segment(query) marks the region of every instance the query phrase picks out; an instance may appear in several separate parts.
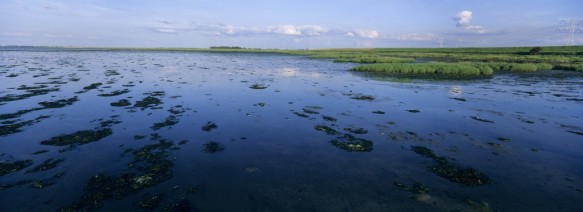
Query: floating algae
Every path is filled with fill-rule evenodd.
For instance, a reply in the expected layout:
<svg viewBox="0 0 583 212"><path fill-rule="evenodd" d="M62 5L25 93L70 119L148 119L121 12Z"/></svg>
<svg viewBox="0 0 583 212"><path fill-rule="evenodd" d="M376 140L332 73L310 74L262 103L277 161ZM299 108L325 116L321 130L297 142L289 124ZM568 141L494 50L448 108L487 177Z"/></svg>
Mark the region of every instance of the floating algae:
<svg viewBox="0 0 583 212"><path fill-rule="evenodd" d="M43 119L49 118L49 116L39 116L39 117L33 120L26 121L9 124L3 125L0 126L0 136L1 136L18 133L22 131L19 129L25 126L30 126L41 121Z"/></svg>
<svg viewBox="0 0 583 212"><path fill-rule="evenodd" d="M172 177L172 169L174 165L172 161L167 159L168 155L167 150L173 146L173 141L161 140L158 143L147 145L137 150L127 150L133 153L134 159L128 166L136 171L129 173L125 173L115 176L111 176L103 174L96 175L90 178L84 190L84 194L75 202L68 206L60 208L59 211L93 211L102 207L103 202L109 200L118 200L122 199L165 181ZM153 141L159 139L159 137L152 137Z"/></svg>
<svg viewBox="0 0 583 212"><path fill-rule="evenodd" d="M368 133L368 130L367 130L363 128L344 128L344 130L355 134L364 134Z"/></svg>
<svg viewBox="0 0 583 212"><path fill-rule="evenodd" d="M248 88L255 89L265 89L269 87L263 84L260 84L256 83L252 85Z"/></svg>
<svg viewBox="0 0 583 212"><path fill-rule="evenodd" d="M48 145L59 146L72 145L72 146L80 144L85 144L93 142L98 141L112 134L112 131L109 127L104 129L94 130L83 130L70 134L63 134L41 142L42 145Z"/></svg>
<svg viewBox="0 0 583 212"><path fill-rule="evenodd" d="M494 123L494 121L489 120L481 118L477 116L471 116L472 119L483 122L490 123Z"/></svg>
<svg viewBox="0 0 583 212"><path fill-rule="evenodd" d="M53 92L60 91L60 88L47 88L45 89L38 89L26 90L26 92L25 94L15 95L8 95L0 97L0 102L5 102L16 101L26 99L31 97L43 95Z"/></svg>
<svg viewBox="0 0 583 212"><path fill-rule="evenodd" d="M345 150L351 152L368 152L372 151L373 147L373 145L372 141L367 140L363 139L356 139L352 141L347 141L335 140L331 141L332 144L337 147Z"/></svg>
<svg viewBox="0 0 583 212"><path fill-rule="evenodd" d="M92 83L92 84L83 88L83 91L78 92L76 93L80 93L87 92L87 91L99 88L99 86L103 85L103 83Z"/></svg>
<svg viewBox="0 0 583 212"><path fill-rule="evenodd" d="M329 135L335 135L340 134L336 130L330 127L322 125L318 125L313 128L317 131L321 131L324 132Z"/></svg>
<svg viewBox="0 0 583 212"><path fill-rule="evenodd" d="M68 99L63 99L55 101L50 102L48 101L37 103L40 105L44 107L45 108L62 108L71 105L75 102L79 101L78 97L76 96Z"/></svg>
<svg viewBox="0 0 583 212"><path fill-rule="evenodd" d="M357 94L353 95L349 98L356 100L362 100L371 101L375 99L375 97L371 95Z"/></svg>
<svg viewBox="0 0 583 212"><path fill-rule="evenodd" d="M299 112L294 112L292 113L300 117L305 118L309 118L309 115Z"/></svg>
<svg viewBox="0 0 583 212"><path fill-rule="evenodd" d="M326 121L332 122L336 122L337 120L336 118L329 116L322 115L322 118Z"/></svg>
<svg viewBox="0 0 583 212"><path fill-rule="evenodd" d="M154 130L156 130L160 129L164 127L172 126L180 122L178 120L176 117L171 115L172 116L168 116L164 122L155 123L151 128Z"/></svg>
<svg viewBox="0 0 583 212"><path fill-rule="evenodd" d="M189 201L185 198L183 198L175 202L167 204L162 210L162 211L167 212L174 211L172 212L178 211L182 212L183 211L191 211L192 209L192 208Z"/></svg>
<svg viewBox="0 0 583 212"><path fill-rule="evenodd" d="M408 186L402 183L396 182L394 182L394 185L399 188L410 193L411 193L411 198L421 202L426 202L431 197L427 194L429 190L426 185L425 185L421 183L415 183L411 186Z"/></svg>
<svg viewBox="0 0 583 212"><path fill-rule="evenodd" d="M311 109L309 108L304 108L302 109L304 113L311 114L319 114L319 112Z"/></svg>
<svg viewBox="0 0 583 212"><path fill-rule="evenodd" d="M98 96L103 97L108 97L121 95L127 93L131 92L130 91L129 89L125 89L123 90L119 90L113 91L109 93L104 93L98 94Z"/></svg>
<svg viewBox="0 0 583 212"><path fill-rule="evenodd" d="M434 173L442 177L447 179L452 182L463 184L467 186L476 186L488 184L492 182L488 177L476 170L472 168L466 168L460 167L450 163L445 157L438 156L430 149L426 147L420 146L412 146L411 150L418 154L423 156L434 160L435 164L431 168Z"/></svg>
<svg viewBox="0 0 583 212"><path fill-rule="evenodd" d="M120 101L110 103L111 106L116 107L124 107L132 105L130 104L132 103L128 100L126 99L123 99L119 100Z"/></svg>
<svg viewBox="0 0 583 212"><path fill-rule="evenodd" d="M163 103L162 102L160 99L159 99L153 96L148 96L143 99L139 101L137 101L134 105L134 107L138 107L142 109L143 110L149 107L156 106Z"/></svg>
<svg viewBox="0 0 583 212"><path fill-rule="evenodd" d="M33 164L32 160L20 160L22 161L11 162L13 163L4 162L0 162L0 176L11 173L19 171L32 165Z"/></svg>
<svg viewBox="0 0 583 212"><path fill-rule="evenodd" d="M144 196L144 198L135 204L136 208L141 209L147 209L151 210L157 208L164 199L165 194L163 193L158 193L160 194L148 195Z"/></svg>
<svg viewBox="0 0 583 212"><path fill-rule="evenodd" d="M223 151L224 149L223 145L220 144L220 143L213 141L211 141L207 143L202 145L202 150L200 151L207 153L215 153Z"/></svg>
<svg viewBox="0 0 583 212"><path fill-rule="evenodd" d="M217 126L215 123L208 121L210 122L206 122L208 123L202 127L201 126L201 130L208 132L209 132L214 129L218 128L218 124Z"/></svg>
<svg viewBox="0 0 583 212"><path fill-rule="evenodd" d="M52 169L56 167L61 163L65 160L64 159L52 160L54 159L49 159L47 160L46 160L42 163L27 171L25 172L28 173L32 173L44 171Z"/></svg>

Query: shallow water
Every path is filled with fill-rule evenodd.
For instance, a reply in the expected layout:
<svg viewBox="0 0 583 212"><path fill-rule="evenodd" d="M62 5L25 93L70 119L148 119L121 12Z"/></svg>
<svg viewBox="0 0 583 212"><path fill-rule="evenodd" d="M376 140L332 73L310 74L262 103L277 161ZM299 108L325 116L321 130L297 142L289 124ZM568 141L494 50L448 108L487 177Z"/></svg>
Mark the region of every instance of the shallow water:
<svg viewBox="0 0 583 212"><path fill-rule="evenodd" d="M0 210L5 211L48 211L67 208L109 211L113 209L190 209L204 211L387 211L402 210L425 211L576 211L582 209L583 191L583 73L556 71L522 75L500 74L488 79L457 81L403 80L347 72L351 65L284 55L215 53L50 51L44 52L0 51L0 112L2 132L0 139L0 162L7 163L29 160L33 163L0 174ZM432 172L436 161L412 151L414 146L424 146L457 167L474 169L488 178L489 184L467 185ZM97 199L89 181L104 176L120 179L125 174L133 174L120 184L128 189ZM95 138L77 136L60 145L49 145L60 135L72 135L76 132L105 132L110 129L111 133L92 134ZM148 199L162 199L148 208L141 208L135 204ZM124 98L129 105L111 106ZM171 146L146 146L172 141ZM427 189L416 189L415 183L424 185Z"/></svg>

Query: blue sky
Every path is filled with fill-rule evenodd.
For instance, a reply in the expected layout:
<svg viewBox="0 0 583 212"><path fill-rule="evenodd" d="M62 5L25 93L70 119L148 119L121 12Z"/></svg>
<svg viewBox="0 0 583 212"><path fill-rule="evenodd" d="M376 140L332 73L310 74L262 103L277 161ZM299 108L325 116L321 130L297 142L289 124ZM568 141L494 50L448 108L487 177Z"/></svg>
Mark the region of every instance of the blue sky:
<svg viewBox="0 0 583 212"><path fill-rule="evenodd" d="M237 1L215 0L17 0L3 0L0 4L0 44L5 45L33 45L139 47L186 47L239 46L253 48L285 48L404 47L439 47L441 40L444 47L489 46L528 46L567 45L568 35L556 31L562 26L560 20L574 17L583 18L583 0L539 0L535 1L501 0L386 0L382 1L350 0L296 0L292 1L274 0L255 0ZM579 45L583 43L583 34L578 34L575 41ZM578 23L577 27L583 28L583 23Z"/></svg>

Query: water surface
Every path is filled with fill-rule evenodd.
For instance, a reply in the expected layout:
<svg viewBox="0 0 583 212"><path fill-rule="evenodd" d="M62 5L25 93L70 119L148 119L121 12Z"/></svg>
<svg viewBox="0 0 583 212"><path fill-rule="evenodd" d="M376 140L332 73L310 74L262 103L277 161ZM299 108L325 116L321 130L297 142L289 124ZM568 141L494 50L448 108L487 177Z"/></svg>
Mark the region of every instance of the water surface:
<svg viewBox="0 0 583 212"><path fill-rule="evenodd" d="M0 112L2 131L0 138L0 161L7 164L25 161L20 168L0 175L0 208L4 211L45 211L64 209L110 210L187 209L206 211L456 211L578 211L583 197L583 73L556 71L522 75L500 74L488 79L458 81L399 80L348 72L351 65L284 55L254 54L106 51L66 51L52 52L0 51ZM481 184L470 186L432 171L440 159L459 169L472 169L488 179ZM90 186L98 180L127 188L108 193ZM415 153L414 147L426 147L434 152L434 158ZM96 193L111 196L96 198ZM148 205L146 200L161 200Z"/></svg>

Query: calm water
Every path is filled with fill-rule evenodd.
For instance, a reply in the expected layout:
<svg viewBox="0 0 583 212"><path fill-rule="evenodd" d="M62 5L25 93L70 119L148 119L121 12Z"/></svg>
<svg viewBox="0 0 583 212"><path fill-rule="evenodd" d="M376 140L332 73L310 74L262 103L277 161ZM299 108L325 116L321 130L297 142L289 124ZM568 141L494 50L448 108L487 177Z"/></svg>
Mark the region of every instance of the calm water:
<svg viewBox="0 0 583 212"><path fill-rule="evenodd" d="M351 65L284 55L138 52L92 52L86 51L44 52L0 51L0 115L1 119L0 162L8 164L24 161L20 166L0 175L0 211L50 211L68 208L74 210L139 210L263 211L579 211L583 209L583 74L557 71L525 75L502 74L489 79L462 81L418 81L396 80L347 72ZM486 184L468 185L434 172L438 156L459 169L474 169L490 181ZM432 158L417 154L411 147L431 148L436 156ZM128 103L117 107L110 104L123 99Z"/></svg>

